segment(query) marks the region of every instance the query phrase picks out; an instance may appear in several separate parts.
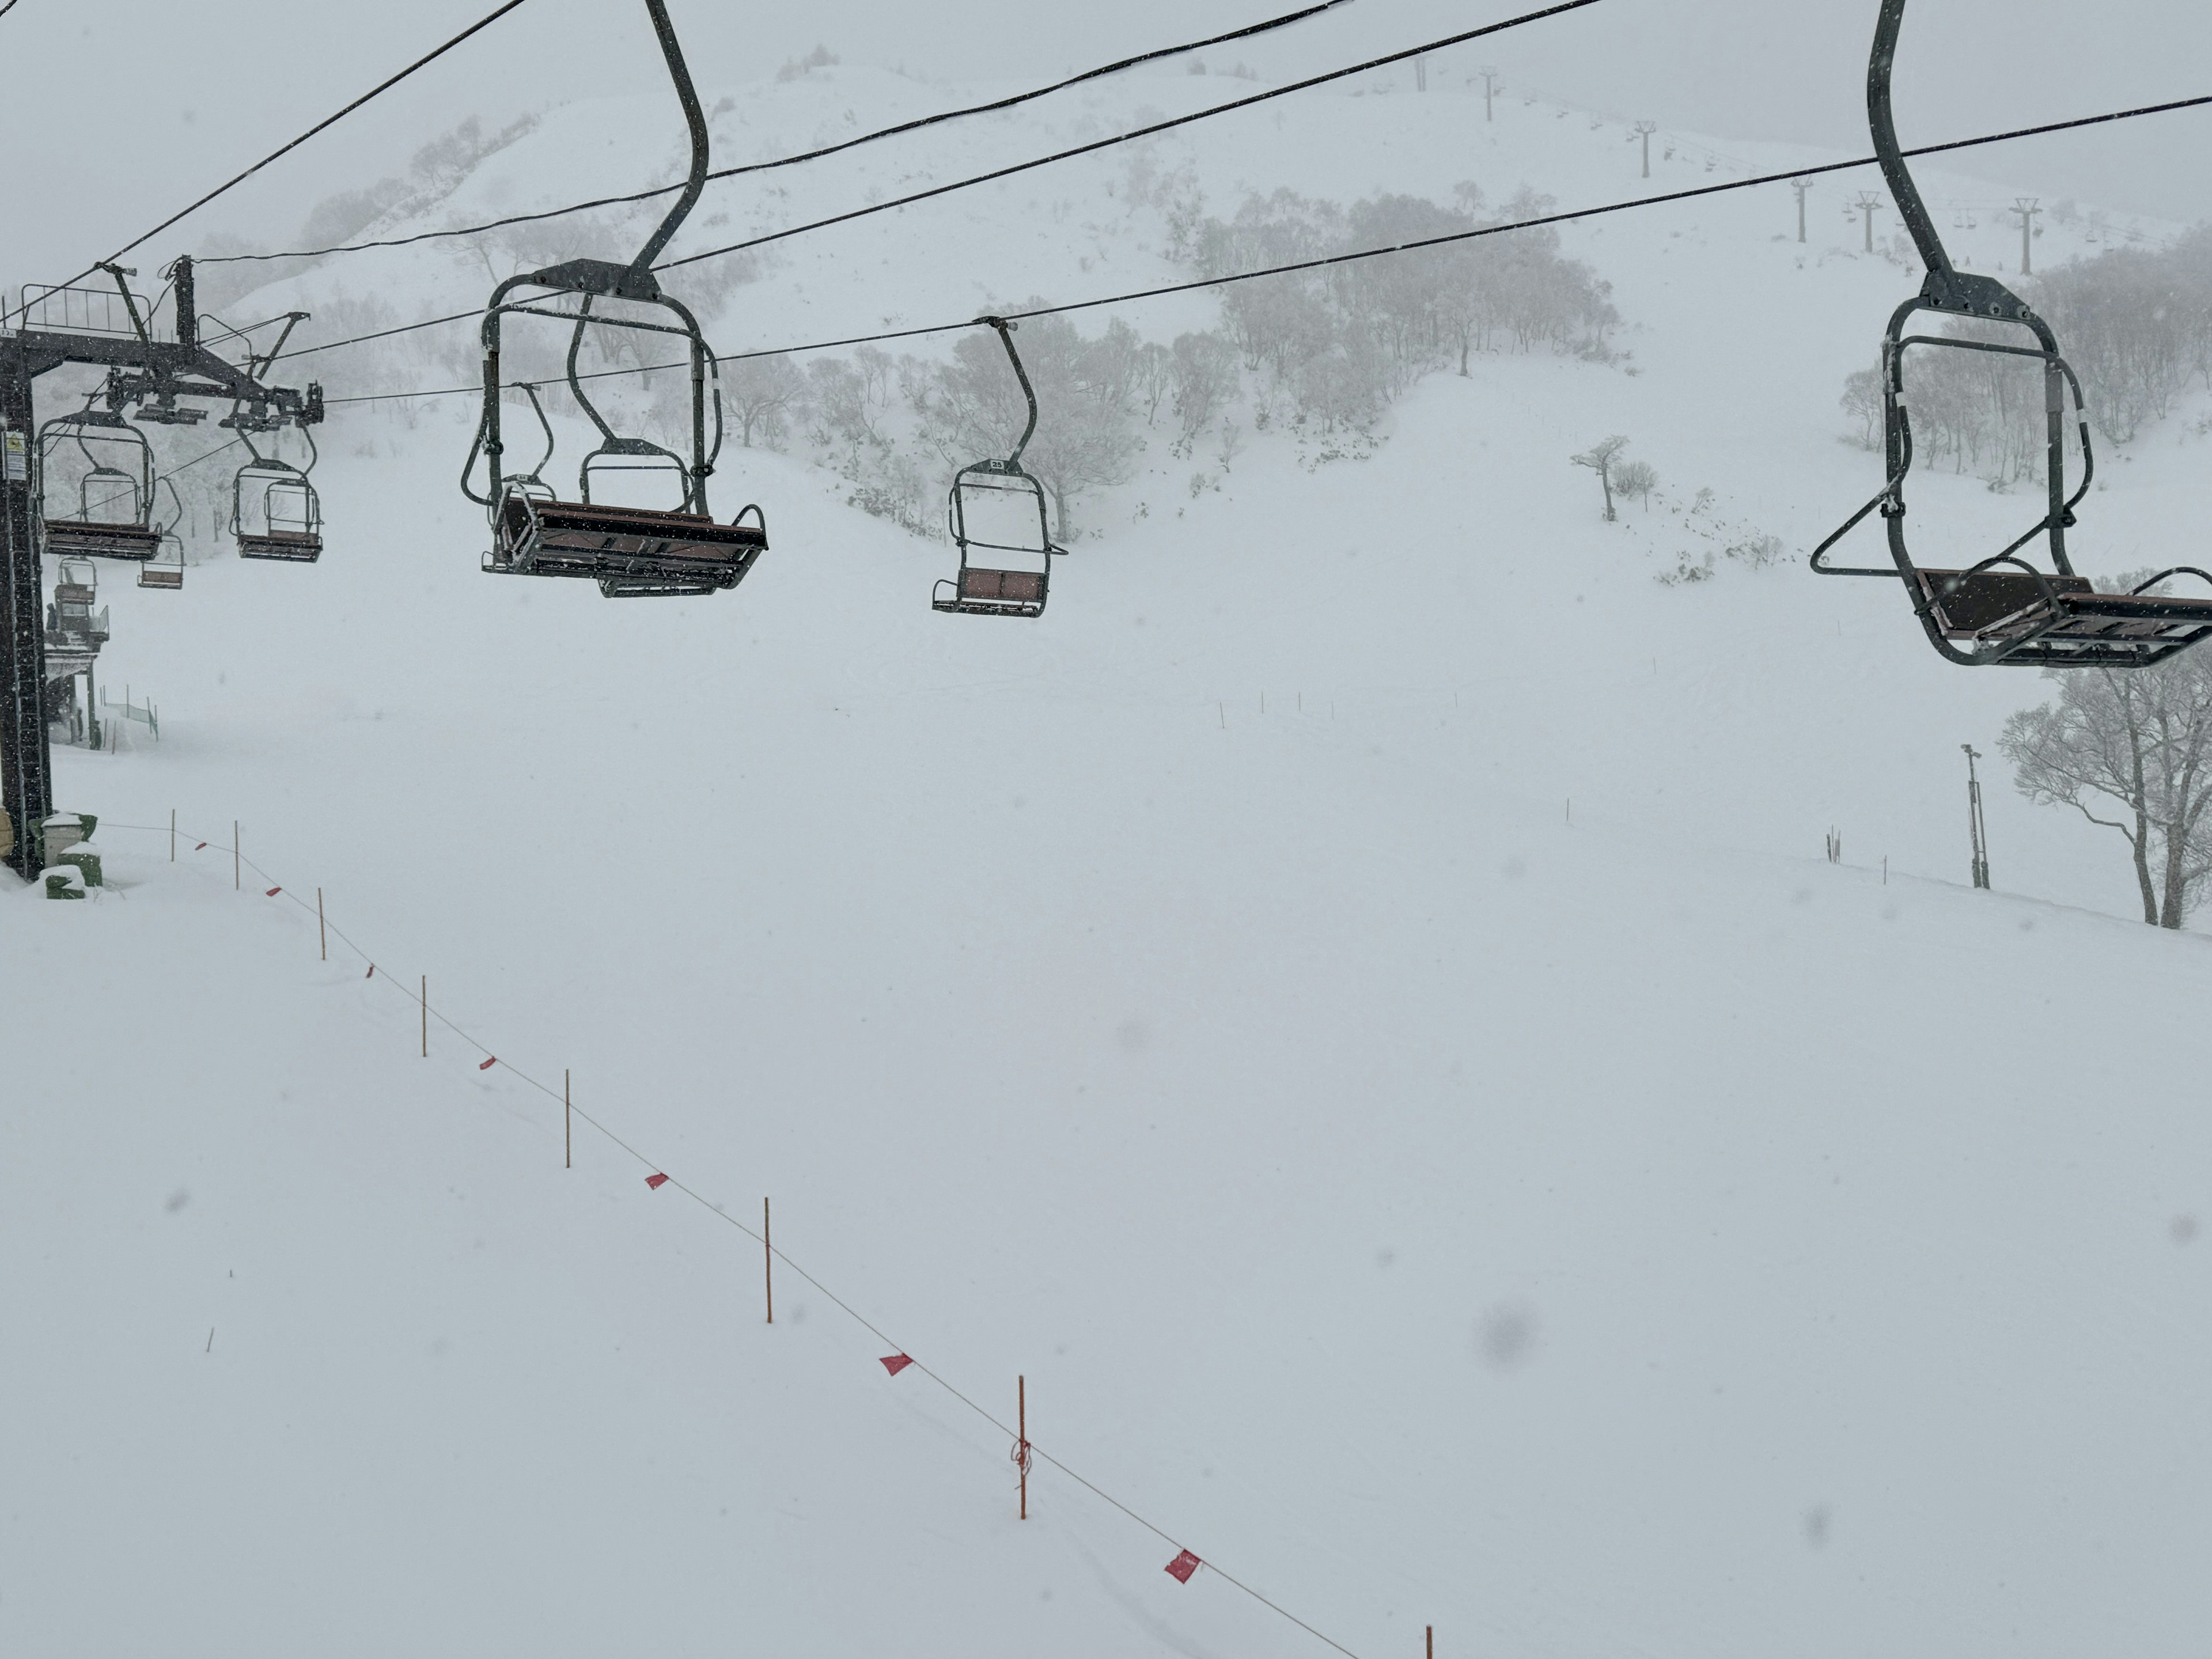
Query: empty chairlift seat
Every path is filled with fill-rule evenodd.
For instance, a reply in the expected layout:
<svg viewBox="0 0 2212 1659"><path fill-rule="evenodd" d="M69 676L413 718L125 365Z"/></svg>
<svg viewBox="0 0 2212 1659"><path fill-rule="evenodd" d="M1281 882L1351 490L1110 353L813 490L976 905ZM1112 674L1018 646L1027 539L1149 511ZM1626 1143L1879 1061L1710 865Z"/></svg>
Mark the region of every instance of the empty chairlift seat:
<svg viewBox="0 0 2212 1659"><path fill-rule="evenodd" d="M54 557L96 557L143 563L159 551L161 532L149 522L154 487L151 448L143 434L116 413L89 409L46 422L40 434L39 496L44 551Z"/></svg>
<svg viewBox="0 0 2212 1659"><path fill-rule="evenodd" d="M1052 558L1062 551L1052 544L1044 491L1038 480L1022 468L1019 459L1037 427L1038 408L1034 391L1011 337L1017 325L1005 319L986 316L977 322L996 331L1027 404L1028 423L1006 459L986 459L962 469L955 477L948 500L948 528L960 560L956 577L936 583L931 605L939 612L1033 618L1042 615L1048 599Z"/></svg>
<svg viewBox="0 0 2212 1659"><path fill-rule="evenodd" d="M304 473L283 464L258 459L241 470L234 481L233 530L240 558L309 563L318 561L323 550L322 521L319 496Z"/></svg>
<svg viewBox="0 0 2212 1659"><path fill-rule="evenodd" d="M726 525L706 514L558 501L531 490L511 488L504 496L496 521L494 549L482 561L486 572L596 579L609 597L702 594L737 587L768 545L763 514L758 506L749 506Z"/></svg>
<svg viewBox="0 0 2212 1659"><path fill-rule="evenodd" d="M161 533L145 526L114 525L74 520L46 520L46 552L52 556L80 556L140 562L152 560L160 550Z"/></svg>
<svg viewBox="0 0 2212 1659"><path fill-rule="evenodd" d="M2129 593L2099 592L2081 575L2044 575L2023 570L1945 571L1915 568L1914 575L1930 625L1948 639L2005 650L2008 657L2045 665L2138 666L2174 653L2212 636L2212 597L2183 597L2148 592L2176 574L2196 575L2212 586L2212 574L2185 568L2162 573Z"/></svg>
<svg viewBox="0 0 2212 1659"><path fill-rule="evenodd" d="M1883 445L1888 474L1881 490L1814 550L1811 563L1819 574L1900 580L1930 646L1946 660L1963 665L2134 668L2151 665L2212 637L2212 597L2182 598L2154 591L2172 576L2191 575L2212 588L2212 574L2191 567L2171 568L2124 593L2100 592L2073 568L2066 541L2094 477L2094 444L2079 377L2064 360L2052 327L2000 280L1955 268L1898 145L1892 107L1892 75L1906 0L1881 0L1869 75L1869 127L1878 162L1927 270L1920 292L1892 312L1882 349ZM1930 350L1976 354L1991 374L2025 368L2042 381L2046 500L2040 520L1992 556L1964 568L1923 568L1909 547L1907 486L1917 450L1905 364ZM1827 556L1856 527L1879 513L1886 531L1890 562L1843 566ZM1942 332L1907 333L1912 320L1925 313L1948 321ZM2080 459L2078 480L2068 487L2069 423ZM2047 568L2028 563L2025 551L2041 542Z"/></svg>

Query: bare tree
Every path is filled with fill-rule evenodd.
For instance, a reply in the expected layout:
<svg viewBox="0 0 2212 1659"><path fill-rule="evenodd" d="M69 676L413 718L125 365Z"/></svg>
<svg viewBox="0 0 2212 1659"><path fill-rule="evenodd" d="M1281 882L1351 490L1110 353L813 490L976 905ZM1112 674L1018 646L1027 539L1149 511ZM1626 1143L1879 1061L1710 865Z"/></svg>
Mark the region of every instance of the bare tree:
<svg viewBox="0 0 2212 1659"><path fill-rule="evenodd" d="M1219 334L1188 332L1177 337L1171 348L1172 403L1185 452L1223 407L1237 396L1239 385L1239 364L1235 347Z"/></svg>
<svg viewBox="0 0 2212 1659"><path fill-rule="evenodd" d="M801 399L806 389L806 379L787 356L777 356L741 359L732 363L722 379L723 405L736 426L741 446L752 447L757 435L772 447L783 434L785 412Z"/></svg>
<svg viewBox="0 0 2212 1659"><path fill-rule="evenodd" d="M1613 502L1612 469L1613 461L1630 442L1626 436L1616 434L1607 438L1589 450L1571 458L1574 465L1589 468L1599 474L1605 495L1604 519L1608 522L1615 522L1617 516Z"/></svg>
<svg viewBox="0 0 2212 1659"><path fill-rule="evenodd" d="M1659 482L1656 470L1648 463L1638 460L1622 463L1613 473L1613 486L1624 498L1641 501L1648 513L1650 496Z"/></svg>
<svg viewBox="0 0 2212 1659"><path fill-rule="evenodd" d="M2192 651L2150 668L2045 670L2060 686L2057 702L2015 713L2008 719L1998 747L2014 763L2019 790L2036 803L2072 805L2092 823L2116 830L2128 843L2147 923L2177 929L2205 896L2205 881L2212 868L2212 656Z"/></svg>

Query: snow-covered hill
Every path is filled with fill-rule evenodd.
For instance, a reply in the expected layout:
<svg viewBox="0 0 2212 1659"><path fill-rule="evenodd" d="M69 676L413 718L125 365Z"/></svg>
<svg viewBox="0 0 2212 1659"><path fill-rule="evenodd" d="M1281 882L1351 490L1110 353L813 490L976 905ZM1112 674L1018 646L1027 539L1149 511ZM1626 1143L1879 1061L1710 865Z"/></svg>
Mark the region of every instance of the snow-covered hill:
<svg viewBox="0 0 2212 1659"><path fill-rule="evenodd" d="M1150 1522L1356 1654L1585 1654L2190 1653L2209 1607L2187 1564L2205 1523L2206 1128L2185 1040L2212 973L2203 939L2127 922L2125 870L2090 830L1991 794L1998 894L1965 890L1960 758L2039 683L1943 667L1886 585L1814 582L1800 556L1879 482L1836 403L1917 272L1863 252L1831 188L1807 244L1781 188L1569 230L1624 313L1625 365L1499 355L1415 388L1371 459L1314 466L1263 437L1200 493L1166 453L1097 503L1035 626L933 615L947 551L848 507L839 479L770 452L731 458L725 493L767 505L775 549L735 595L645 605L477 573L482 520L455 491L470 400L339 412L325 434L331 552L312 569L200 563L180 595L118 591L104 675L161 702L161 743L58 756L64 804L101 812L116 885L84 907L4 899L8 1047L0 1633L25 1654L521 1652L1316 1653L1321 1644L1214 1575L1169 1578L1170 1544L1046 1465L1019 1522L1006 1439L805 1283L780 1279L775 1325L760 1322L758 1245L646 1174L661 1168L741 1222L774 1194L778 1244L908 1352L1003 1419L1024 1376L1037 1444ZM1083 299L1181 275L1112 155L783 246L715 316L726 351L958 317L1009 295ZM1158 145L1224 211L1246 191L1541 191L1579 204L1708 177L1688 137L1642 182L1624 129L1461 88L1283 102ZM1152 76L710 197L726 240L1222 97L1221 78ZM635 185L672 166L665 109L562 110L487 161L424 223ZM720 94L720 160L780 152L966 95L846 69ZM2084 511L2084 565L2127 568L2179 544L2203 473L2194 410L2138 440ZM434 246L317 267L229 308L238 317L374 293L403 319L480 303L484 261ZM1570 453L1618 431L1660 471L1664 497L1609 526ZM1784 562L1665 586L1713 520L1782 539ZM2021 498L1939 477L1922 488L1930 518L1984 536L2023 517ZM562 1169L560 1109L514 1068L575 1094L646 1161L586 1131ZM1212 321L1202 295L1125 313L1154 339ZM323 897L380 972L334 944L269 886ZM503 1063L434 1024L425 1060L410 988L427 973L432 1003ZM2017 241L1985 216L1964 252L1992 270ZM234 818L265 884L227 883ZM1820 158L1727 144L1759 172ZM1994 199L1997 186L1935 178L1933 198Z"/></svg>

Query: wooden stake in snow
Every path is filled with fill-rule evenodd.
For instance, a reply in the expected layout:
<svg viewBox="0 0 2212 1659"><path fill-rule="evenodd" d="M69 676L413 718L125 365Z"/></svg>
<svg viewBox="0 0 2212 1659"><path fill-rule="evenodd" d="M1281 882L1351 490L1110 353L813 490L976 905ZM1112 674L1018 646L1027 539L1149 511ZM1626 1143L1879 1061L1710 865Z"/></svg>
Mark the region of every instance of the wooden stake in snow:
<svg viewBox="0 0 2212 1659"><path fill-rule="evenodd" d="M1434 1659L1434 1633L1432 1626L1425 1626L1426 1640L1426 1659Z"/></svg>
<svg viewBox="0 0 2212 1659"><path fill-rule="evenodd" d="M327 933L324 909L323 890L319 886L317 890L319 932L322 960L327 962Z"/></svg>
<svg viewBox="0 0 2212 1659"><path fill-rule="evenodd" d="M241 857L238 821L234 821L234 891L240 890L242 885L240 875Z"/></svg>
<svg viewBox="0 0 2212 1659"><path fill-rule="evenodd" d="M428 1016L427 1012L427 974L421 978L420 998L422 1014L422 1057L427 1058Z"/></svg>
<svg viewBox="0 0 2212 1659"><path fill-rule="evenodd" d="M772 1275L773 1256L770 1226L770 1200L763 1196L763 1236L764 1259L764 1285L766 1298L766 1323L773 1324L773 1290Z"/></svg>
<svg viewBox="0 0 2212 1659"><path fill-rule="evenodd" d="M177 819L176 810L172 808L170 862L176 862Z"/></svg>
<svg viewBox="0 0 2212 1659"><path fill-rule="evenodd" d="M1026 1490L1030 1464L1030 1443L1026 1437L1025 1376L1018 1376L1018 1441L1013 1455L1019 1471L1020 1490L1020 1518L1025 1522L1027 1516Z"/></svg>
<svg viewBox="0 0 2212 1659"><path fill-rule="evenodd" d="M564 1169L573 1169L573 1149L571 1120L570 1076L568 1068L564 1068L563 1099L564 1106Z"/></svg>

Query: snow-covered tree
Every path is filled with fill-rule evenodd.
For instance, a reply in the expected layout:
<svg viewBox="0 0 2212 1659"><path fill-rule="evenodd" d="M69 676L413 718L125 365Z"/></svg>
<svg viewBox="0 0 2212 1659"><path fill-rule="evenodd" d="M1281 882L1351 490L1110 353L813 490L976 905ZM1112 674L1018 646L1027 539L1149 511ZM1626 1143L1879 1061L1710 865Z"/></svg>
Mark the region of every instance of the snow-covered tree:
<svg viewBox="0 0 2212 1659"><path fill-rule="evenodd" d="M2124 671L2100 668L2046 670L2059 690L2057 702L2014 714L2008 720L1998 747L2014 765L2016 787L2033 802L2072 806L2092 823L2117 830L2129 848L2147 923L2176 929L2206 896L2212 860L2212 655L2200 650L2183 653L2154 667Z"/></svg>

